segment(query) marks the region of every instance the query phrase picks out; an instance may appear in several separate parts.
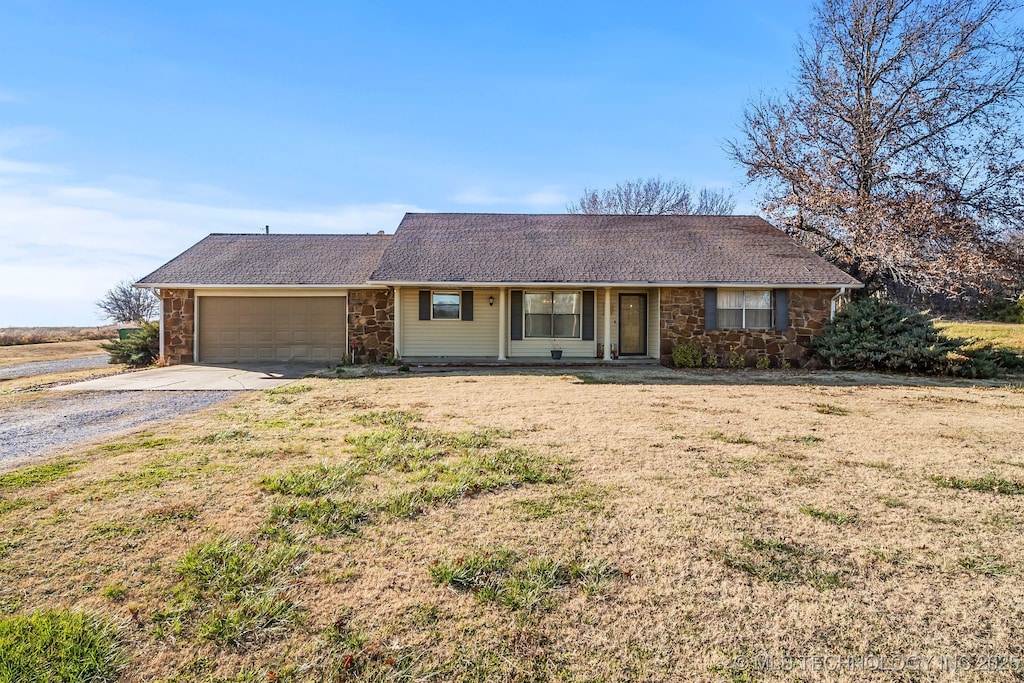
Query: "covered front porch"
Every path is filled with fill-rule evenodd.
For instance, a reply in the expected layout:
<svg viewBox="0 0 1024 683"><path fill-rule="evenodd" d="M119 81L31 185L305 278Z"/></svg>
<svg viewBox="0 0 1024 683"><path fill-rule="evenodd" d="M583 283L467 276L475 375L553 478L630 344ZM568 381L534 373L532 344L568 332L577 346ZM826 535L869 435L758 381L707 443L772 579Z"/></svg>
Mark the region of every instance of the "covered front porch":
<svg viewBox="0 0 1024 683"><path fill-rule="evenodd" d="M609 362L633 359L658 361L660 354L660 289L651 287L566 285L503 286L462 288L433 285L429 287L395 287L395 336L396 356L407 362L477 362L488 360L495 362L553 363L584 360ZM561 351L561 360L553 360L551 350Z"/></svg>
<svg viewBox="0 0 1024 683"><path fill-rule="evenodd" d="M452 367L555 367L568 368L591 367L621 368L658 366L658 360L650 357L621 357L615 360L606 361L598 358L569 358L553 359L549 357L521 357L499 360L495 358L473 357L430 357L404 356L400 360L409 366Z"/></svg>

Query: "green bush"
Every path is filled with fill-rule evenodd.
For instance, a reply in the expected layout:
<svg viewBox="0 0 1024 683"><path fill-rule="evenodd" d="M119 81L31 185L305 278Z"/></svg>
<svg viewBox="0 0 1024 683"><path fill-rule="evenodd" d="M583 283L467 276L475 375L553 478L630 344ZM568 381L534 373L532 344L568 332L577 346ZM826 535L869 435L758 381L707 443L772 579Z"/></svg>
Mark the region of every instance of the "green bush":
<svg viewBox="0 0 1024 683"><path fill-rule="evenodd" d="M899 304L868 297L852 301L843 308L812 343L814 350L834 368L904 372L920 374L944 374L973 377L990 377L998 374L1000 368L990 348L964 349L967 340L941 336L932 319L924 313L910 310Z"/></svg>
<svg viewBox="0 0 1024 683"><path fill-rule="evenodd" d="M697 368L702 366L702 349L699 343L695 340L690 340L676 345L672 349L672 356L674 367L679 368Z"/></svg>
<svg viewBox="0 0 1024 683"><path fill-rule="evenodd" d="M124 364L134 367L141 367L153 364L159 355L159 324L154 322L144 322L138 331L132 333L125 339L121 339L102 345L102 348L110 354L110 364Z"/></svg>
<svg viewBox="0 0 1024 683"><path fill-rule="evenodd" d="M1011 298L999 297L991 299L982 307L980 312L983 319L998 322L1019 324L1024 323L1024 295L1016 300Z"/></svg>

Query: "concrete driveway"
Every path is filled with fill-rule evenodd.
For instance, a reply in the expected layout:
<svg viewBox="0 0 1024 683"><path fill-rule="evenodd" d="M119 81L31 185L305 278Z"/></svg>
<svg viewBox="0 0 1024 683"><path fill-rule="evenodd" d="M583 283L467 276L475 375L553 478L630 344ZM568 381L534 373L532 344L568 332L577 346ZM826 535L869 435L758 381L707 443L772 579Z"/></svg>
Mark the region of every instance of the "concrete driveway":
<svg viewBox="0 0 1024 683"><path fill-rule="evenodd" d="M54 391L237 391L269 389L284 385L306 376L310 371L322 369L322 365L312 364L279 363L273 364L245 365L241 364L217 365L193 364L143 370L53 387Z"/></svg>

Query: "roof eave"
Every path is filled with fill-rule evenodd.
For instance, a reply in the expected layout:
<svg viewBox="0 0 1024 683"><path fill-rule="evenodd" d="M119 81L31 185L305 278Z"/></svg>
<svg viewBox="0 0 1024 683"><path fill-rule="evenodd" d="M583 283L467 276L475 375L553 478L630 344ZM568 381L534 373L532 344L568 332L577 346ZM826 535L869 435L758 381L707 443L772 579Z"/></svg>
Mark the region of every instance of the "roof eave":
<svg viewBox="0 0 1024 683"><path fill-rule="evenodd" d="M152 283L136 282L133 286L137 288L154 289L272 289L337 289L342 288L357 289L368 289L379 288L387 286L379 283L364 282L355 283L319 284L278 284L272 283L250 284L236 284L184 283Z"/></svg>
<svg viewBox="0 0 1024 683"><path fill-rule="evenodd" d="M865 287L862 283L839 282L817 283L745 282L677 281L533 281L529 282L517 281L479 281L449 280L445 281L371 280L369 284L374 284L395 287L420 286L477 287L570 287L574 286L591 287L679 287L696 288L700 287L798 289L837 289L841 288L856 289Z"/></svg>

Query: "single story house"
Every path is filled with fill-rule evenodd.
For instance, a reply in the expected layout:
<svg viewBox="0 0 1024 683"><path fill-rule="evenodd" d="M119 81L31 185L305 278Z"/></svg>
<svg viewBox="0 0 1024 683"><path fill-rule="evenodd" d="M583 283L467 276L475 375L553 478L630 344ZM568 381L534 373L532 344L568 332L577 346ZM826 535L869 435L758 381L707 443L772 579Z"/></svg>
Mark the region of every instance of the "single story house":
<svg viewBox="0 0 1024 683"><path fill-rule="evenodd" d="M161 358L164 363L274 361L373 362L396 356L410 361L447 358L510 360L549 357L550 349L561 349L564 359L639 357L670 364L672 347L694 339L709 353L724 358L739 351L751 365L761 356L799 366L808 356L807 344L834 312L839 297L863 285L757 216L662 216L420 213L406 215L393 235L210 235L136 284L156 291L161 300Z"/></svg>

